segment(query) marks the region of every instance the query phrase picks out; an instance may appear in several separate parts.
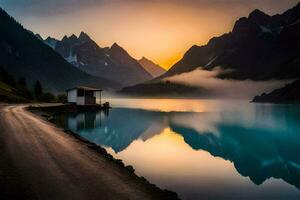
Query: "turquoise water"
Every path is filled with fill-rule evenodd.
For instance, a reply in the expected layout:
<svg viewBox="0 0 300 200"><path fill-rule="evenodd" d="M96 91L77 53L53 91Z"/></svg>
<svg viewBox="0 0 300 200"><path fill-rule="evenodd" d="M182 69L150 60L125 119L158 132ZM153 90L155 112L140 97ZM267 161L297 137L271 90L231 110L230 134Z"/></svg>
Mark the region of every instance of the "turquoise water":
<svg viewBox="0 0 300 200"><path fill-rule="evenodd" d="M78 133L89 140L106 147L112 155L123 160L128 165L133 165L137 174L145 177L151 182L161 187L177 192L182 199L300 199L300 105L292 105L251 104L247 102L233 101L191 100L170 100L166 99L160 100L122 100L110 100L114 108L109 113L91 112L56 116L57 120L66 127Z"/></svg>

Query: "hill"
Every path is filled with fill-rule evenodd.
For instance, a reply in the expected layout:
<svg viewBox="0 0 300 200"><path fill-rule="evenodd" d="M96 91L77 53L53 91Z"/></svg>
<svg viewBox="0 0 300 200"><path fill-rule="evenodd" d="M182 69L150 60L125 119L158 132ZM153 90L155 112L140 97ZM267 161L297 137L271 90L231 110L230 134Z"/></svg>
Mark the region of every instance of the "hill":
<svg viewBox="0 0 300 200"><path fill-rule="evenodd" d="M197 87L190 86L184 84L174 83L170 81L159 81L161 82L149 83L139 84L139 85L128 87L123 88L119 93L124 95L149 97L184 97L192 98L195 97L206 97L211 95L210 92L205 89Z"/></svg>
<svg viewBox="0 0 300 200"><path fill-rule="evenodd" d="M279 89L277 89L268 94L264 93L262 95L254 97L253 102L260 102L279 103L299 103L300 101L300 80L298 80L294 82L283 87Z"/></svg>

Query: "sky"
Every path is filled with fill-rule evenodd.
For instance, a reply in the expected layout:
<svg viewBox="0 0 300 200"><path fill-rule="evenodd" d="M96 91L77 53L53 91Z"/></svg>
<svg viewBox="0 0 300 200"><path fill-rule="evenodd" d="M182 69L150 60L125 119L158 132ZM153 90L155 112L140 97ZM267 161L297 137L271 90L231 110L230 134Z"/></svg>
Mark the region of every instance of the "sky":
<svg viewBox="0 0 300 200"><path fill-rule="evenodd" d="M78 35L82 31L86 32L101 47L111 46L115 42L127 50L134 58L139 59L144 56L159 64L166 69L167 69L177 62L192 45L203 45L207 43L210 38L221 35L226 32L230 32L236 20L241 17L248 16L251 11L257 8L271 15L281 13L297 4L300 0L50 0L0 0L0 6L27 28L40 35L45 38L49 36L60 39L65 35L69 35L73 34Z"/></svg>

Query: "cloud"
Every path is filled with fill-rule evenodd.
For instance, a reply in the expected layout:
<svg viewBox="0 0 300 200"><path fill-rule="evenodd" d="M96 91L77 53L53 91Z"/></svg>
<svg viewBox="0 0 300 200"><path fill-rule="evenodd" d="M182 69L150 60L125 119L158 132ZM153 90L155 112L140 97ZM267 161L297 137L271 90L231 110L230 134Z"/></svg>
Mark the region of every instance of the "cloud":
<svg viewBox="0 0 300 200"><path fill-rule="evenodd" d="M251 99L255 96L264 92L269 92L275 89L279 88L293 80L274 80L262 81L242 80L220 79L216 77L221 73L228 73L228 71L225 71L220 68L216 68L211 71L204 70L200 67L192 72L189 72L178 75L173 76L165 79L173 82L204 88L210 91L218 97L228 98Z"/></svg>
<svg viewBox="0 0 300 200"><path fill-rule="evenodd" d="M185 6L196 7L203 9L231 8L231 10L250 9L260 8L271 14L277 13L282 11L296 4L299 0L288 0L284 1L280 0L250 0L252 1L244 0L226 0L228 1L220 0L184 0L186 1L178 0L113 0L1 0L0 5L5 8L15 12L16 13L28 15L32 16L46 16L58 14L67 12L71 12L81 10L86 8L91 7L97 6L105 4L124 4L124 5L132 3L133 4L157 4L157 6L164 4L173 4Z"/></svg>
<svg viewBox="0 0 300 200"><path fill-rule="evenodd" d="M30 16L49 16L62 13L75 11L96 5L101 5L101 4L109 2L108 0L49 0L51 1L45 0L3 0L0 4L5 9L12 11L19 14L19 15Z"/></svg>

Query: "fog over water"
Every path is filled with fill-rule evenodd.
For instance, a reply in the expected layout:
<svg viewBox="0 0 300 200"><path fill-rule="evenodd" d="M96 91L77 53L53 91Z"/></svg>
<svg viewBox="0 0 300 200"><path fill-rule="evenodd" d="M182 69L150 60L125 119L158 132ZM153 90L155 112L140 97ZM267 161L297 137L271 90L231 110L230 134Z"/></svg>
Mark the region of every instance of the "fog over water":
<svg viewBox="0 0 300 200"><path fill-rule="evenodd" d="M293 80L273 80L263 81L243 80L221 79L216 77L221 73L226 73L229 71L223 70L218 67L211 71L204 70L200 67L192 72L187 72L164 79L174 82L198 87L206 89L214 94L218 97L223 98L252 99L254 96L259 95L265 92L267 93L279 88L292 81Z"/></svg>

